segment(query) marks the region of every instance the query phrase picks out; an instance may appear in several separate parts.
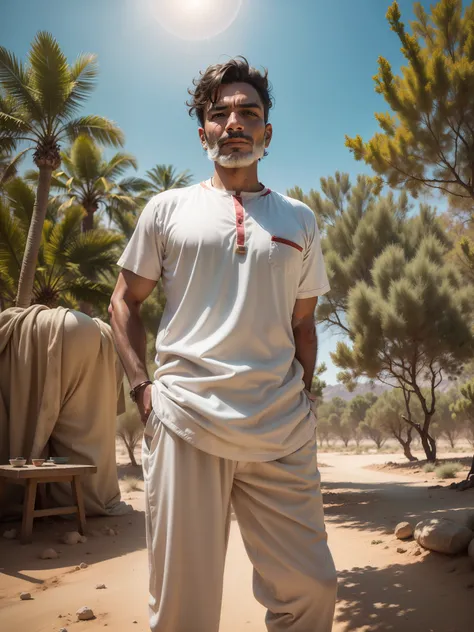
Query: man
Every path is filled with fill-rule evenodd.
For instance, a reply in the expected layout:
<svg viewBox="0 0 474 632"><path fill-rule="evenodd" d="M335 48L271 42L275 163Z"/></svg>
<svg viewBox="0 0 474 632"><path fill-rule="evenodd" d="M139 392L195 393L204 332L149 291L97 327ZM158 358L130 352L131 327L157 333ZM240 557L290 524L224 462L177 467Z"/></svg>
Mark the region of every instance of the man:
<svg viewBox="0 0 474 632"><path fill-rule="evenodd" d="M243 57L209 67L194 83L189 109L198 118L200 143L214 164L214 173L207 182L157 195L146 206L119 263L122 268L111 302L110 311L118 349L145 427L143 450L150 579L150 627L153 632L218 632L224 567L232 503L254 571L254 596L267 608L266 627L271 632L329 632L332 625L336 587L335 569L327 544L316 455L315 419L311 409L310 388L318 349L313 316L318 296L329 290L315 217L306 205L271 191L258 181L257 167L271 141L272 129L267 117L272 104L267 76L250 67ZM167 301L157 337L157 367L152 384L148 379L145 360L145 335L139 308L161 277Z"/></svg>

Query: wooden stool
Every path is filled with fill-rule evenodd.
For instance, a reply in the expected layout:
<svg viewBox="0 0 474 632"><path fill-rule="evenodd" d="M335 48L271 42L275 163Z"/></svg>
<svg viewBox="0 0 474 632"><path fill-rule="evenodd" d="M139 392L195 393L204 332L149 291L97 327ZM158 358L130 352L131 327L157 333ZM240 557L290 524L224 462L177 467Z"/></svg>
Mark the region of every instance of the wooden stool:
<svg viewBox="0 0 474 632"><path fill-rule="evenodd" d="M4 479L13 484L26 484L23 508L21 535L21 544L31 543L34 518L40 517L71 514L77 514L79 526L78 530L80 534L84 535L86 521L81 482L81 476L85 474L92 474L97 472L97 467L89 465L45 465L37 467L32 465L21 467L14 467L10 465L0 465L0 483ZM63 507L35 509L35 505L38 483L70 482L75 505L67 507Z"/></svg>

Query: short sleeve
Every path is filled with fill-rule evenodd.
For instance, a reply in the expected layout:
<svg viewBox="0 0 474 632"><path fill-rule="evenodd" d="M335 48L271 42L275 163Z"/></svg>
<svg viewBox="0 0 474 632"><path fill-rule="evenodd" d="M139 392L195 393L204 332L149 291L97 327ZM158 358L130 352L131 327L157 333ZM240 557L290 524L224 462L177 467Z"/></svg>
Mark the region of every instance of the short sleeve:
<svg viewBox="0 0 474 632"><path fill-rule="evenodd" d="M161 273L163 254L163 238L158 219L159 202L153 197L144 208L139 218L134 231L123 253L118 262L119 266L133 272L138 275L151 280L157 281L160 279Z"/></svg>
<svg viewBox="0 0 474 632"><path fill-rule="evenodd" d="M308 241L304 252L302 270L297 295L297 299L309 298L322 295L329 291L330 287L328 280L322 251L319 231L315 217L312 213L311 227Z"/></svg>

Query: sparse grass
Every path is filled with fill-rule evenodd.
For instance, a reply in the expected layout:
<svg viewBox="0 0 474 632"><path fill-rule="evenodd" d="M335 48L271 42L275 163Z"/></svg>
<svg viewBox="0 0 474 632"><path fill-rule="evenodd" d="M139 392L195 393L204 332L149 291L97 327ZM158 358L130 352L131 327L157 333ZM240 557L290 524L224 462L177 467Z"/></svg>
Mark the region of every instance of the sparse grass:
<svg viewBox="0 0 474 632"><path fill-rule="evenodd" d="M436 467L434 463L426 463L422 468L425 473L431 473L435 471Z"/></svg>
<svg viewBox="0 0 474 632"><path fill-rule="evenodd" d="M132 476L126 476L123 480L123 485L126 492L129 493L133 491L142 491L141 482L139 478Z"/></svg>
<svg viewBox="0 0 474 632"><path fill-rule="evenodd" d="M461 463L452 462L448 462L439 466L434 470L437 477L442 479L455 478L458 472L463 469Z"/></svg>

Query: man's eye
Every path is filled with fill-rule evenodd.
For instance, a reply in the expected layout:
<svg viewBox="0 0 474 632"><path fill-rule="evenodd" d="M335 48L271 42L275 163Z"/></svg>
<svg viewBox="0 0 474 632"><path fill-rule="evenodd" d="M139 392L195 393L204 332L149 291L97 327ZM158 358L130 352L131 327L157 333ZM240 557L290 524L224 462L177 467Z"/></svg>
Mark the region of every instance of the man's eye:
<svg viewBox="0 0 474 632"><path fill-rule="evenodd" d="M223 117L225 115L222 113L216 113L211 116L211 120L214 120L219 117Z"/></svg>
<svg viewBox="0 0 474 632"><path fill-rule="evenodd" d="M247 116L251 116L256 117L257 115L254 111L250 110L244 110L243 113Z"/></svg>

